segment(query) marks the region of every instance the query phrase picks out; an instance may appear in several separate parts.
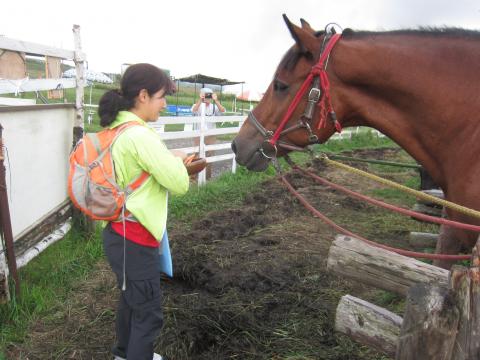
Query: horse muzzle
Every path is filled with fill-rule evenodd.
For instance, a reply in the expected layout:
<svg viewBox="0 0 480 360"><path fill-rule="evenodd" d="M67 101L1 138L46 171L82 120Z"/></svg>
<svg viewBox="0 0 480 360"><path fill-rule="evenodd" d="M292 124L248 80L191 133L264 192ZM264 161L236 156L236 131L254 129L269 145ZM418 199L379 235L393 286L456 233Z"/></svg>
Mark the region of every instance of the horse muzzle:
<svg viewBox="0 0 480 360"><path fill-rule="evenodd" d="M269 157L271 153L270 149L263 149L262 145L244 144L236 137L232 142L232 150L235 154L237 163L243 166L246 166L248 170L261 172L260 171L265 171L269 164L271 158Z"/></svg>

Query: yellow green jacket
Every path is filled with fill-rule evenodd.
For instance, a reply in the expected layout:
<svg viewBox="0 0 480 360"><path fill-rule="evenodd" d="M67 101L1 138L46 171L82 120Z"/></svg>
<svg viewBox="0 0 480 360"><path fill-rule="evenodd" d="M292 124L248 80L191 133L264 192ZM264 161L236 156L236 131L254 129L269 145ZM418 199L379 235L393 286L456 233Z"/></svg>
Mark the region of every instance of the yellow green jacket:
<svg viewBox="0 0 480 360"><path fill-rule="evenodd" d="M156 132L151 128L140 118L131 112L121 111L109 128L113 128L130 121L136 121L143 126L134 126L127 129L117 139L112 148L112 157L114 162L116 179L119 186L124 188L144 171L148 172L151 176L127 198L126 208L160 243L166 226L168 208L168 193L177 194L183 194L188 191L189 183L189 177L183 162L179 157L175 157L167 148Z"/></svg>

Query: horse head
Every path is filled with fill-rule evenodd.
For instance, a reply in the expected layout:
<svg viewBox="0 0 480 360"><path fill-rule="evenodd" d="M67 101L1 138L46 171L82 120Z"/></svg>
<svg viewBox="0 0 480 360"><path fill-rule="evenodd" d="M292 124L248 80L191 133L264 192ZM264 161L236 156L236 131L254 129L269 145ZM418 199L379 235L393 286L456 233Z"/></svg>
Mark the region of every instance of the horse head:
<svg viewBox="0 0 480 360"><path fill-rule="evenodd" d="M326 31L318 32L314 31L306 21L301 18L301 27L292 24L287 17L283 15L285 21L295 43L286 53L275 71L273 79L259 104L250 112L247 119L232 143L232 149L236 155L236 161L251 170L262 171L266 169L271 159L282 156L293 150L300 150L309 145L326 141L336 131L341 129L331 106L328 79L326 72L329 54L340 35Z"/></svg>

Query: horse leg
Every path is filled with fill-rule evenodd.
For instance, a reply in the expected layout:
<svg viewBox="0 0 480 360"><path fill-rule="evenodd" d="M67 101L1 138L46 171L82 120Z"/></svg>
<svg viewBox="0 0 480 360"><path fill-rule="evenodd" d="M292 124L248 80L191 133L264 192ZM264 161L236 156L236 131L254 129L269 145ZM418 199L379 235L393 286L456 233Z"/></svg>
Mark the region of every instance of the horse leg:
<svg viewBox="0 0 480 360"><path fill-rule="evenodd" d="M458 232L456 232L454 228L445 225L441 225L440 230L439 238L436 247L435 254L444 254L455 255L459 253L462 247L461 239L458 236ZM434 260L433 265L446 269L450 269L455 262L450 260Z"/></svg>

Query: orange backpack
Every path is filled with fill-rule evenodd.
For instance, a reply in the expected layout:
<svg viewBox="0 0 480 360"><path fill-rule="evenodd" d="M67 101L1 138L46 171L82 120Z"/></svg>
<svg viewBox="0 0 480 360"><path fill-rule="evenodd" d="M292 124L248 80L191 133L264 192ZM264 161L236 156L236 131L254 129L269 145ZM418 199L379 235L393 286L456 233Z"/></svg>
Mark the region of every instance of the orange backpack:
<svg viewBox="0 0 480 360"><path fill-rule="evenodd" d="M70 156L70 167L68 181L68 193L74 205L85 214L95 220L104 220L108 221L121 219L123 212L127 196L144 183L150 175L146 172L142 172L139 176L123 189L116 183L111 149L115 141L121 133L132 126L141 125L136 122L129 122L112 129L106 129L96 133L87 133L76 145Z"/></svg>

